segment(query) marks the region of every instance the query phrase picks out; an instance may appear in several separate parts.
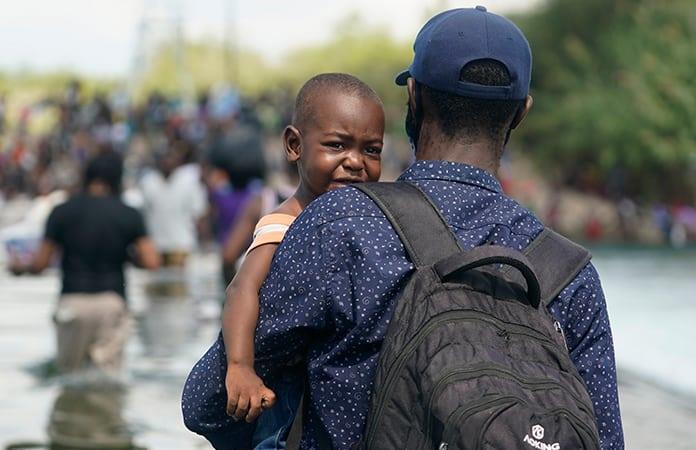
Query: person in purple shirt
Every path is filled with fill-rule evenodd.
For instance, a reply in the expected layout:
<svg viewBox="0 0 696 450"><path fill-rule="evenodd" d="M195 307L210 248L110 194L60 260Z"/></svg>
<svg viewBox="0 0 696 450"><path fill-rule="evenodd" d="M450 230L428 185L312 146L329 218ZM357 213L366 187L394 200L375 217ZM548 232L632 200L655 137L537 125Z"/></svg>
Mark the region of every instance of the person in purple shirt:
<svg viewBox="0 0 696 450"><path fill-rule="evenodd" d="M270 271L260 293L260 315L256 338L256 370L264 380L276 378L287 364L303 354L308 378L307 408L301 443L303 450L321 447L317 437L324 435L334 449L349 449L362 438L379 353L396 300L414 268L393 228L378 207L360 190L348 186L319 197L296 219L276 252ZM414 42L415 57L410 69L397 77L397 84L406 86L409 107L405 126L414 146L416 161L399 179L415 183L434 201L465 249L493 243L522 251L545 227L533 214L505 195L496 177L502 154L512 130L520 124L533 104L528 90L531 74L531 53L526 38L512 22L479 8L448 11L432 18L423 28ZM570 355L586 384L595 409L603 450L624 448L618 400L614 351L606 304L598 273L590 262L547 307L564 328Z"/></svg>
<svg viewBox="0 0 696 450"><path fill-rule="evenodd" d="M248 126L241 121L237 123L233 122L223 124L222 129L216 130L209 152L204 178L209 190L209 202L211 206L213 229L217 243L223 248L241 214L244 209L263 187L262 181L265 175L265 165L260 131ZM222 260L223 279L225 287L232 279L236 271L235 263Z"/></svg>

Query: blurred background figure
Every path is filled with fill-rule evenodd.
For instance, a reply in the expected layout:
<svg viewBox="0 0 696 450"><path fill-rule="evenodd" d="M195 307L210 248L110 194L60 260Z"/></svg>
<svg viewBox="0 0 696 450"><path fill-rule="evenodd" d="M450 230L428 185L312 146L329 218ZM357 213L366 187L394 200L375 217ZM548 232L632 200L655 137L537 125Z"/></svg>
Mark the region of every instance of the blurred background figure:
<svg viewBox="0 0 696 450"><path fill-rule="evenodd" d="M207 199L205 187L201 182L200 167L193 158L192 145L177 132L164 149L154 155L155 167L146 171L139 183L139 189L142 195L142 209L148 230L160 256L161 267L146 283L147 303L139 317L138 329L148 357L165 357L175 353L178 347L189 339L196 326L194 305L191 298L186 268L190 255L198 249L198 222L207 210Z"/></svg>
<svg viewBox="0 0 696 450"><path fill-rule="evenodd" d="M283 161L281 165L283 169L277 172L275 179L271 180L261 189L252 196L245 204L237 219L226 236L222 246L223 267L227 268L226 276L233 278L237 268L246 250L250 245L254 230L259 220L276 209L280 204L293 195L299 183L299 175L295 166Z"/></svg>
<svg viewBox="0 0 696 450"><path fill-rule="evenodd" d="M240 214L247 204L262 188L266 172L264 153L263 131L254 111L249 109L242 110L236 95L231 90L222 90L212 101L213 124L208 151L208 165L205 176L209 191L211 210L211 219L217 245L224 245L235 223L239 220ZM234 263L223 260L222 265L223 281L226 286L233 277L235 272Z"/></svg>
<svg viewBox="0 0 696 450"><path fill-rule="evenodd" d="M192 163L189 143L177 139L163 153L155 155L155 168L147 171L140 181L140 188L143 198L142 208L148 230L160 255L163 266L184 266L188 255L197 248L197 223L206 210L206 196L204 188L200 182L200 172L197 164Z"/></svg>
<svg viewBox="0 0 696 450"><path fill-rule="evenodd" d="M130 326L130 319L126 305L123 266L129 259L148 269L159 267L159 258L151 241L147 236L142 218L137 211L123 204L119 197L121 189L122 165L120 157L112 153L97 155L89 162L85 171L83 190L53 210L48 218L44 238L33 260L27 264L17 261L10 261L10 270L18 276L24 273L39 274L49 266L56 255L60 253L62 278L61 295L54 314L57 340L56 365L59 371L65 373L93 367L112 372L120 369Z"/></svg>

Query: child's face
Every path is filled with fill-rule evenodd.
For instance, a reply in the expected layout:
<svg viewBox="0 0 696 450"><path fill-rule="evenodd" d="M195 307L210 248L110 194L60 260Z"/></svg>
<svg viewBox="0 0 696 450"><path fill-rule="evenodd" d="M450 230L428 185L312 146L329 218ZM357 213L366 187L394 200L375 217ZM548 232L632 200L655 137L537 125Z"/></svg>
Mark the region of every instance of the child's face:
<svg viewBox="0 0 696 450"><path fill-rule="evenodd" d="M318 196L330 190L352 183L359 182L378 181L381 173L381 155L385 122L383 107L371 99L354 96L349 94L329 92L314 100L315 117L307 120L307 124L299 131L298 150L294 157L297 162L302 185L311 194ZM289 149L289 158L293 160L293 152Z"/></svg>

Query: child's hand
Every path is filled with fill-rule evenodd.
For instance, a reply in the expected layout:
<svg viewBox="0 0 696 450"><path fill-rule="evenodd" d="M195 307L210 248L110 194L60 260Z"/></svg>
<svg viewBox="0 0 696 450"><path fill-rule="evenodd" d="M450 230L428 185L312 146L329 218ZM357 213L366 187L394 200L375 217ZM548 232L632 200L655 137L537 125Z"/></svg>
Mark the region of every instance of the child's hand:
<svg viewBox="0 0 696 450"><path fill-rule="evenodd" d="M264 385L262 380L257 376L253 368L247 365L235 364L230 364L227 369L226 382L227 395L228 395L226 408L227 414L238 420L244 419L250 423L257 419L263 410L271 408L276 403L276 397L275 393Z"/></svg>

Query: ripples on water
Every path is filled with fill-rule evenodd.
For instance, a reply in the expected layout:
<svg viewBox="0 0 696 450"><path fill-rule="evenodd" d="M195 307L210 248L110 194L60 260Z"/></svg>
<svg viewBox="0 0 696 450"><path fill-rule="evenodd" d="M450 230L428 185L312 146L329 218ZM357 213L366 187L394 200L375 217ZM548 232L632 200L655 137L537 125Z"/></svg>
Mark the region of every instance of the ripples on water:
<svg viewBox="0 0 696 450"><path fill-rule="evenodd" d="M218 331L222 289L218 275L217 258L211 254L195 256L182 284L180 274L160 273L155 276L136 270L129 271L129 304L137 320L127 351L127 368L120 380L106 379L93 373L67 377L51 376L52 366L50 359L54 350L54 333L50 318L59 287L55 273L36 278L26 277L15 278L0 272L0 302L3 306L3 315L0 319L0 368L3 374L0 391L0 448L38 448L72 450L89 448L100 449L182 449L210 448L204 440L187 431L182 424L179 402L182 384L192 365L214 340Z"/></svg>

